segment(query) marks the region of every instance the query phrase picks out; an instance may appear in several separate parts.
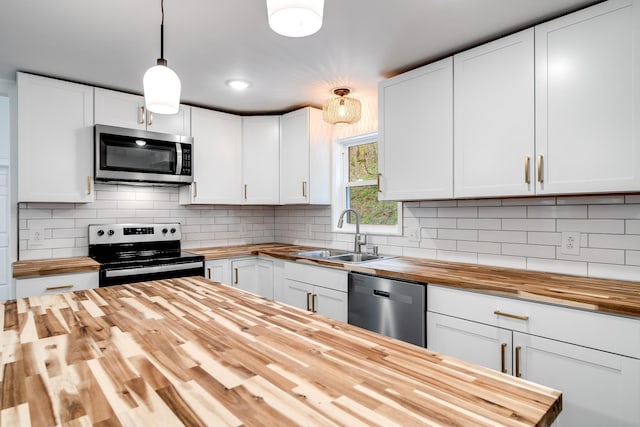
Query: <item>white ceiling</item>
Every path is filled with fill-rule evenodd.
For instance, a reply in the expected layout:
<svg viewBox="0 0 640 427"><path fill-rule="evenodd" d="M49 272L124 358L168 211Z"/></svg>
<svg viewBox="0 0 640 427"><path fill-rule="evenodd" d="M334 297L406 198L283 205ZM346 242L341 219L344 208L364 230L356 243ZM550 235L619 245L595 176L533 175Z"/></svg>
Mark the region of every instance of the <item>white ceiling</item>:
<svg viewBox="0 0 640 427"><path fill-rule="evenodd" d="M182 80L182 102L236 113L283 112L305 105L321 105L336 86L352 87L354 97L376 96L378 81L447 55L597 2L592 0L325 0L324 25L318 33L305 38L287 38L274 33L268 26L265 0L165 0L165 58ZM142 93L142 75L159 57L160 0L2 0L0 11L0 78L13 80L18 70L136 93ZM223 84L232 77L252 81L252 86L244 92L235 92Z"/></svg>

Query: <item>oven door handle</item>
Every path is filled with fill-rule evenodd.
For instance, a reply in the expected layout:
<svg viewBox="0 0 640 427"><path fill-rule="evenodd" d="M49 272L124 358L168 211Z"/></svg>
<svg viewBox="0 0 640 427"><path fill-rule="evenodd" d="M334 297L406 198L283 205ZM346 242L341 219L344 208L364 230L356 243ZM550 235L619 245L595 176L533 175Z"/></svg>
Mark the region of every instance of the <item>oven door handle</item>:
<svg viewBox="0 0 640 427"><path fill-rule="evenodd" d="M185 270L202 267L205 264L201 261L193 262L177 264L168 264L153 266L139 267L109 270L105 270L105 277L116 277L131 276L143 274L161 273L164 272Z"/></svg>

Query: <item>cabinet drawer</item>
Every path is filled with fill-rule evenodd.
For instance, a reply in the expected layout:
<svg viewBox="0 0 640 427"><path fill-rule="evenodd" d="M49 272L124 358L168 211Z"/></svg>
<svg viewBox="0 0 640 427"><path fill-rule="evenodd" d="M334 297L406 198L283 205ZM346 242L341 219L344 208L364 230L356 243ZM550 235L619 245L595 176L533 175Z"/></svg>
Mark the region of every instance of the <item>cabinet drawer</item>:
<svg viewBox="0 0 640 427"><path fill-rule="evenodd" d="M587 311L548 304L538 303L439 286L429 284L428 289L427 305L428 311L447 315L512 330L562 341L631 357L640 358L640 319L636 319ZM522 319L507 316L514 315Z"/></svg>
<svg viewBox="0 0 640 427"><path fill-rule="evenodd" d="M32 278L16 279L16 298L36 296L97 288L99 283L99 272L87 272L83 273L56 275L52 275Z"/></svg>
<svg viewBox="0 0 640 427"><path fill-rule="evenodd" d="M348 286L348 274L346 271L330 268L306 265L300 263L288 262L285 265L285 278L294 280L343 292L347 292Z"/></svg>

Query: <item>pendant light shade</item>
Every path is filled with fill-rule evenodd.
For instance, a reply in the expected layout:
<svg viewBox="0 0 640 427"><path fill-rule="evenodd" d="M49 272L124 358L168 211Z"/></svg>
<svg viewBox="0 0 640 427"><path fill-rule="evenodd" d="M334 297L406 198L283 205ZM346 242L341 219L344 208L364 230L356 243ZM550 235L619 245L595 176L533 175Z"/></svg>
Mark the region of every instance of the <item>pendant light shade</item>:
<svg viewBox="0 0 640 427"><path fill-rule="evenodd" d="M143 78L143 87L146 107L148 111L159 114L174 114L179 111L181 84L180 79L174 71L167 67L167 62L164 58L164 0L161 0L161 12L162 16L161 25L161 54L157 61L157 65L153 66L146 71Z"/></svg>
<svg viewBox="0 0 640 427"><path fill-rule="evenodd" d="M268 22L272 30L279 34L289 37L303 37L311 35L315 33L322 27L323 17L324 0L267 0Z"/></svg>
<svg viewBox="0 0 640 427"><path fill-rule="evenodd" d="M333 91L338 96L327 100L323 106L323 118L326 122L337 125L346 125L355 123L361 119L361 102L355 98L347 97L351 90L344 88L340 88Z"/></svg>

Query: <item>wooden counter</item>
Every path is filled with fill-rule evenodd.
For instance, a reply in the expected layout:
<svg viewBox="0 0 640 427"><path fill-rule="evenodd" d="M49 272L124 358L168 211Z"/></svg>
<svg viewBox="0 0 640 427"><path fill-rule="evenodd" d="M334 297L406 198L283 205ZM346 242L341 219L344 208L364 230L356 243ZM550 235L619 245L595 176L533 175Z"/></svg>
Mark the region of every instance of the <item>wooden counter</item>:
<svg viewBox="0 0 640 427"><path fill-rule="evenodd" d="M359 264L352 264L300 257L296 253L315 248L277 243L260 244L194 249L185 249L191 252L204 255L207 260L256 255L265 255L277 258L390 277L428 283L433 283L506 296L511 296L533 301L553 303L571 307L629 316L640 317L640 282L634 282L594 278L479 265L417 258L399 257ZM23 277L76 272L99 269L99 265L89 257L57 259L15 262L13 266L13 274L15 278Z"/></svg>
<svg viewBox="0 0 640 427"><path fill-rule="evenodd" d="M382 336L200 278L185 278L103 288L0 303L2 311L1 403L0 424L25 426L74 425L268 425L383 425L513 425L550 425L562 408L560 392Z"/></svg>

